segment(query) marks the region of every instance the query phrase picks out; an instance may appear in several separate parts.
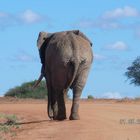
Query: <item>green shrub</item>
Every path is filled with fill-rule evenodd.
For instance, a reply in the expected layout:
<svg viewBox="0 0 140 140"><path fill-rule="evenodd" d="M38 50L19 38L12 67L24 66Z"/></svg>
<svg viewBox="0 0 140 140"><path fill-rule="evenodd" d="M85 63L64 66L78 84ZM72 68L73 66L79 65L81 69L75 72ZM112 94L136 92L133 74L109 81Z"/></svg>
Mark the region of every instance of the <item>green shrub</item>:
<svg viewBox="0 0 140 140"><path fill-rule="evenodd" d="M87 99L93 99L95 98L91 95L89 95L88 94Z"/></svg>
<svg viewBox="0 0 140 140"><path fill-rule="evenodd" d="M46 82L45 81L41 81L39 85L34 89L32 88L36 81L32 81L30 82L24 83L20 86L14 87L16 88L9 89L9 91L5 93L4 97L5 96L8 96L20 98L32 98L39 99L46 98L47 96Z"/></svg>

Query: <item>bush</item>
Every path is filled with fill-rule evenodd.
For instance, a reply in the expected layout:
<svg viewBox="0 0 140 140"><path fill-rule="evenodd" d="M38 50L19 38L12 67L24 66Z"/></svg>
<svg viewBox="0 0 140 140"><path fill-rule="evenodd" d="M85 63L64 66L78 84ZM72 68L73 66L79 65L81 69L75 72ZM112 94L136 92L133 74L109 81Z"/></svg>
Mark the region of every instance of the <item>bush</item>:
<svg viewBox="0 0 140 140"><path fill-rule="evenodd" d="M18 86L9 90L10 91L6 92L4 96L8 96L20 98L32 98L39 99L46 98L47 96L47 92L46 85L45 81L41 81L39 85L34 89L32 88L36 81L32 81L30 82L24 83L20 86Z"/></svg>
<svg viewBox="0 0 140 140"><path fill-rule="evenodd" d="M88 95L87 99L93 99L95 98L91 95Z"/></svg>

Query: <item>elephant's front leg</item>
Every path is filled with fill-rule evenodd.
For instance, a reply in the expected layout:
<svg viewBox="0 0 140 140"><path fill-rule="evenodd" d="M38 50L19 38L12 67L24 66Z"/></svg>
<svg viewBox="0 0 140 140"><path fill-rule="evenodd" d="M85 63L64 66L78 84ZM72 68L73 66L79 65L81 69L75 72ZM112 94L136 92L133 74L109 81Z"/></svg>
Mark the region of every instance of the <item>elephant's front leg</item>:
<svg viewBox="0 0 140 140"><path fill-rule="evenodd" d="M79 102L82 91L82 89L81 88L77 88L77 87L73 89L73 101L71 110L71 114L69 118L71 120L79 120L80 119L78 111L79 109Z"/></svg>

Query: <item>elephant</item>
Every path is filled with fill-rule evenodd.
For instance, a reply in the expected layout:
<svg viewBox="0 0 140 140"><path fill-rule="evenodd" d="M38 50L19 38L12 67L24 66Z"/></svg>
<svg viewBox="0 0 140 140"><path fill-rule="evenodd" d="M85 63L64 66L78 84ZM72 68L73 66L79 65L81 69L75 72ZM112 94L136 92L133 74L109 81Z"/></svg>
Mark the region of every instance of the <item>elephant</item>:
<svg viewBox="0 0 140 140"><path fill-rule="evenodd" d="M42 32L39 33L37 41L37 45L42 65L41 72L41 74L37 82L34 87L36 87L42 79L43 77L45 78L48 92L48 115L50 119L57 120L64 120L67 118L66 115L65 98L64 98L67 93L69 89L72 89L73 95L72 105L71 109L71 113L69 119L72 120L78 120L80 119L79 112L79 102L82 91L86 83L86 82L91 65L93 61L92 43L81 31L77 30L73 30L69 31L64 31L52 33Z"/></svg>

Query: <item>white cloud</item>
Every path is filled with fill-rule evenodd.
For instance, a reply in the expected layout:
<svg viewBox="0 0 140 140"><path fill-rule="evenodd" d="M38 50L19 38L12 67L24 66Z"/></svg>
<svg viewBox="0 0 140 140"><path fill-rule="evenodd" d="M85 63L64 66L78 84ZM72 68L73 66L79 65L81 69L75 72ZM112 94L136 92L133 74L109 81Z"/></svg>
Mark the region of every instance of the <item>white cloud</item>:
<svg viewBox="0 0 140 140"><path fill-rule="evenodd" d="M88 28L96 26L95 25L94 21L89 19L82 19L78 21L75 25L82 28Z"/></svg>
<svg viewBox="0 0 140 140"><path fill-rule="evenodd" d="M12 61L16 61L27 62L36 62L37 60L37 58L35 56L31 55L23 50L19 51L15 56L14 54L13 58L11 58Z"/></svg>
<svg viewBox="0 0 140 140"><path fill-rule="evenodd" d="M107 58L105 56L98 54L94 54L94 58L97 60L105 60Z"/></svg>
<svg viewBox="0 0 140 140"><path fill-rule="evenodd" d="M77 28L77 26L81 28L92 28L108 30L113 29L137 29L139 26L139 22L138 17L140 17L140 10L139 12L136 8L129 6L123 6L125 7L117 8L111 11L107 11L105 12L95 20L87 18L88 19L84 18L80 19L76 24L74 24ZM129 17L133 17L134 18L135 16L135 20L132 22L123 22L124 19Z"/></svg>
<svg viewBox="0 0 140 140"><path fill-rule="evenodd" d="M6 13L0 12L0 18L4 18L8 16Z"/></svg>
<svg viewBox="0 0 140 140"><path fill-rule="evenodd" d="M107 49L118 50L123 51L127 49L127 45L122 41L117 41L117 42L110 44L106 46Z"/></svg>
<svg viewBox="0 0 140 140"><path fill-rule="evenodd" d="M97 27L104 29L117 29L122 27L122 25L117 22L112 22L114 21L110 22L106 21L101 21L98 25L97 23Z"/></svg>
<svg viewBox="0 0 140 140"><path fill-rule="evenodd" d="M118 92L107 92L102 95L103 98L112 99L118 99L122 98L121 94Z"/></svg>
<svg viewBox="0 0 140 140"><path fill-rule="evenodd" d="M11 14L0 12L0 30L3 30L8 27L11 26L15 25L17 22L15 18L15 16L14 18Z"/></svg>
<svg viewBox="0 0 140 140"><path fill-rule="evenodd" d="M139 11L135 8L128 6L126 6L122 8L117 8L111 11L109 11L105 12L105 13L102 17L102 18L107 19L113 19L127 17L138 17L140 15Z"/></svg>
<svg viewBox="0 0 140 140"><path fill-rule="evenodd" d="M28 10L24 11L21 15L20 13L19 19L20 17L22 21L28 24L39 22L44 19L43 18L41 15L40 15L30 10Z"/></svg>
<svg viewBox="0 0 140 140"><path fill-rule="evenodd" d="M21 55L16 56L16 59L20 61L32 61L34 59L29 55L25 54L21 54Z"/></svg>
<svg viewBox="0 0 140 140"><path fill-rule="evenodd" d="M49 26L51 26L50 21L50 19L46 16L41 15L31 10L27 10L23 12L18 15L16 14L12 14L8 13L0 12L0 30L3 30L9 27L17 25L22 25L26 23L27 24L33 24L41 22L46 20L48 21L47 24Z"/></svg>
<svg viewBox="0 0 140 140"><path fill-rule="evenodd" d="M77 28L77 26L81 28L92 28L107 29L117 29L122 27L122 25L117 22L113 21L102 20L102 19L96 21L88 19L82 19L78 21L75 25Z"/></svg>

